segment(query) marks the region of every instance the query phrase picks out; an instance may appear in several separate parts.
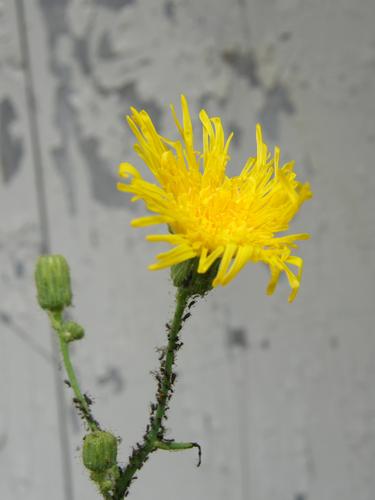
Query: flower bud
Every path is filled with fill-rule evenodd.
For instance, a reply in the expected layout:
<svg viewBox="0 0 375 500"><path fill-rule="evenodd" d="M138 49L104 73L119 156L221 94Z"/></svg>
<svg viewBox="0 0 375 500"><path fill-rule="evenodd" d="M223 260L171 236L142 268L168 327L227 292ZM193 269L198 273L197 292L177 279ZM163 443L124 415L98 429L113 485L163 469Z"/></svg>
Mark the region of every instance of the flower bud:
<svg viewBox="0 0 375 500"><path fill-rule="evenodd" d="M37 297L40 307L51 311L60 311L71 304L72 300L72 294L70 280L70 274L69 267L64 257L60 255L46 255L38 258L35 271L35 280L37 291Z"/></svg>
<svg viewBox="0 0 375 500"><path fill-rule="evenodd" d="M83 444L82 456L84 465L91 471L100 472L107 470L116 464L117 456L117 438L110 433L105 431L96 431L85 436Z"/></svg>
<svg viewBox="0 0 375 500"><path fill-rule="evenodd" d="M84 337L84 328L79 324L75 322L71 321L64 323L62 327L62 335L65 342L69 342L81 339Z"/></svg>

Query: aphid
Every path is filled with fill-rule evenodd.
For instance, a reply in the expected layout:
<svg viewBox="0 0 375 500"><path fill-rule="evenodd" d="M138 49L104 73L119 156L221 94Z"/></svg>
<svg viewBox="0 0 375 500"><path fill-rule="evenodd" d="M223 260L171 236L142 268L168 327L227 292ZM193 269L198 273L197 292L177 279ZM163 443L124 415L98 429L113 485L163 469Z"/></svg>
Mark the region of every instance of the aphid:
<svg viewBox="0 0 375 500"><path fill-rule="evenodd" d="M86 402L88 405L92 405L93 403L93 401L85 392L84 397L84 398Z"/></svg>

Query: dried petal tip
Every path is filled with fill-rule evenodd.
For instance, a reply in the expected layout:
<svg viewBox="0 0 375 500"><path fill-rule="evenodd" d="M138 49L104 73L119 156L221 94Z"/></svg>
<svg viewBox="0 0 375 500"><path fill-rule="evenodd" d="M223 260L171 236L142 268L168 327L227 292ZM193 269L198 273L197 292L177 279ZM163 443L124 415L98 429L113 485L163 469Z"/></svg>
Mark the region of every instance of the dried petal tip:
<svg viewBox="0 0 375 500"><path fill-rule="evenodd" d="M51 311L60 311L66 307L71 305L72 299L72 295L70 279L70 273L68 264L64 257L60 255L46 255L38 258L35 271L35 280L37 291L37 298L41 308Z"/></svg>
<svg viewBox="0 0 375 500"><path fill-rule="evenodd" d="M84 328L79 324L75 322L71 321L63 324L63 330L62 334L65 341L66 342L70 342L81 339L84 337Z"/></svg>
<svg viewBox="0 0 375 500"><path fill-rule="evenodd" d="M83 462L86 468L95 472L102 472L112 467L116 464L117 456L117 440L115 436L108 432L104 431L96 431L86 435L84 439L82 452Z"/></svg>

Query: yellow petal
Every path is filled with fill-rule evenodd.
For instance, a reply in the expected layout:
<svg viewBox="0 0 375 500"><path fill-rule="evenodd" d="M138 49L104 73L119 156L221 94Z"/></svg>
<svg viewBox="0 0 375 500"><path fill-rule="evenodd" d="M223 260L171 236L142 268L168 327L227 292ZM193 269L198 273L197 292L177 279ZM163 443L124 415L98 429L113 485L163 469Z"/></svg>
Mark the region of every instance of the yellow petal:
<svg viewBox="0 0 375 500"><path fill-rule="evenodd" d="M153 235L148 235L147 234L146 239L151 242L166 242L174 244L180 244L185 243L186 245L186 241L184 237L180 235L174 234L155 234Z"/></svg>
<svg viewBox="0 0 375 500"><path fill-rule="evenodd" d="M153 216L147 216L131 220L131 226L134 227L145 227L151 225L159 224L163 223L167 223L169 222L169 218L165 216L160 215L157 215Z"/></svg>
<svg viewBox="0 0 375 500"><path fill-rule="evenodd" d="M278 177L279 169L280 152L280 148L276 146L275 145L274 154L274 165L275 175L276 179Z"/></svg>
<svg viewBox="0 0 375 500"><path fill-rule="evenodd" d="M171 266L192 258L196 256L197 252L190 247L190 246L186 244L182 244L168 251L161 254L157 255L158 262L149 266L149 270L156 270Z"/></svg>
<svg viewBox="0 0 375 500"><path fill-rule="evenodd" d="M267 287L267 294L271 296L274 292L278 282L281 272L281 268L274 263L275 262L272 262L268 265L270 265L271 277L269 283Z"/></svg>
<svg viewBox="0 0 375 500"><path fill-rule="evenodd" d="M303 269L303 259L298 256L291 256L287 259L287 263L291 264L297 267L298 269L297 279L298 281L298 287L294 288L291 293L288 299L289 302L292 302L295 298L299 289L302 277Z"/></svg>
<svg viewBox="0 0 375 500"><path fill-rule="evenodd" d="M237 245L230 243L225 246L225 248L220 264L217 275L216 276L213 282L214 287L220 284L223 284L222 281L231 262L232 258L235 253L237 249Z"/></svg>
<svg viewBox="0 0 375 500"><path fill-rule="evenodd" d="M300 286L300 281L288 267L286 264L283 263L281 264L283 269L286 274L289 284L292 290L288 298L288 301L291 302L294 300L297 294L298 290Z"/></svg>
<svg viewBox="0 0 375 500"><path fill-rule="evenodd" d="M236 256L230 269L222 279L221 283L223 286L228 284L240 271L248 262L253 252L252 247L246 246L244 247L239 247L237 251Z"/></svg>
<svg viewBox="0 0 375 500"><path fill-rule="evenodd" d="M141 174L139 172L134 166L129 163L124 162L119 165L118 170L119 176L126 178L129 178L129 176L132 176L136 178L141 178Z"/></svg>
<svg viewBox="0 0 375 500"><path fill-rule="evenodd" d="M262 132L262 128L259 122L256 126L256 131L257 153L257 162L260 167L262 165L266 162L267 158L267 146L263 143Z"/></svg>
<svg viewBox="0 0 375 500"><path fill-rule="evenodd" d="M208 250L207 248L203 248L200 258L197 272L200 273L204 273L208 271L208 270L215 261L221 256L224 251L224 246L220 246L213 251L207 257Z"/></svg>

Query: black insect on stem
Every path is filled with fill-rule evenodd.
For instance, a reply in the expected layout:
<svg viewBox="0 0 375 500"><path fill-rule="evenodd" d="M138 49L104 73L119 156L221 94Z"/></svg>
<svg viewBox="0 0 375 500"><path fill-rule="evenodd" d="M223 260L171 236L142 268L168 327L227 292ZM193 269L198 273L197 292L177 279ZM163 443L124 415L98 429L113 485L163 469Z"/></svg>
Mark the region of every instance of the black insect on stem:
<svg viewBox="0 0 375 500"><path fill-rule="evenodd" d="M83 395L86 402L90 407L93 403L93 401L85 392L84 395Z"/></svg>

